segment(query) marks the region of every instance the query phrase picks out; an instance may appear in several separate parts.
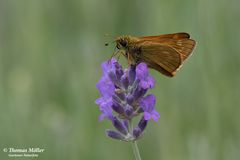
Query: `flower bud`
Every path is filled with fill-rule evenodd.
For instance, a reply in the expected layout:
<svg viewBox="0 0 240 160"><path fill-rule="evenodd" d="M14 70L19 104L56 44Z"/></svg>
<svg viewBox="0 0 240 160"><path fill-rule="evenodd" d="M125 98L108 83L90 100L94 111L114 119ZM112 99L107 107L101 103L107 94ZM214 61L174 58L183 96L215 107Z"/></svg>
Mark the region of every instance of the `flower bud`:
<svg viewBox="0 0 240 160"><path fill-rule="evenodd" d="M126 127L124 125L118 118L114 117L112 121L113 124L116 129L120 132L125 135L127 135L128 131Z"/></svg>
<svg viewBox="0 0 240 160"><path fill-rule="evenodd" d="M108 137L119 140L124 140L125 138L123 135L118 132L111 130L107 129L109 130L106 130L106 133Z"/></svg>
<svg viewBox="0 0 240 160"><path fill-rule="evenodd" d="M135 80L136 76L136 66L135 65L131 65L129 71L129 75L128 76L129 80L129 84L132 85Z"/></svg>

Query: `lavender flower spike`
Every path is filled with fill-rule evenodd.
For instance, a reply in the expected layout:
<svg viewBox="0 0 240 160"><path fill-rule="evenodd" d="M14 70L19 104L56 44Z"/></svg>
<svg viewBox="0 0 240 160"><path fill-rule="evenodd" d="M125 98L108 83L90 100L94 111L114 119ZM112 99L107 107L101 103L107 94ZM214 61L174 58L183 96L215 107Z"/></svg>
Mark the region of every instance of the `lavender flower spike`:
<svg viewBox="0 0 240 160"><path fill-rule="evenodd" d="M149 75L148 68L145 63L141 63L136 66L132 65L127 69L123 70L121 65L113 58L109 61L104 62L102 65L103 75L97 84L97 87L100 93L101 97L96 100L96 104L98 104L101 112L99 119L102 120L105 118L109 119L112 123L115 129L116 130L107 130L106 133L109 137L119 140L128 141L135 141L141 137L146 127L149 120L152 119L156 122L160 117L159 113L155 109L156 97L152 94L146 95L148 90L154 87L155 82L154 78ZM136 127L132 127L132 119L136 117L142 115Z"/></svg>

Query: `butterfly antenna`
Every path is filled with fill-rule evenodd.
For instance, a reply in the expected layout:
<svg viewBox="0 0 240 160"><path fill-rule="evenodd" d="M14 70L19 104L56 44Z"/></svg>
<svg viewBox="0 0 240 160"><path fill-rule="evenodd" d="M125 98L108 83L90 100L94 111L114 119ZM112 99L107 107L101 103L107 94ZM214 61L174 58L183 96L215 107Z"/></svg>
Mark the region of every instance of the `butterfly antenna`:
<svg viewBox="0 0 240 160"><path fill-rule="evenodd" d="M103 35L105 36L104 37L110 38L113 39L113 36L107 33ZM107 42L106 41L105 46L108 46L110 44ZM113 42L115 42L114 40Z"/></svg>
<svg viewBox="0 0 240 160"><path fill-rule="evenodd" d="M110 61L113 57L114 57L119 54L120 51L118 49L116 52L116 48L115 46L113 54L111 56L108 61L109 63ZM104 34L104 37L108 37L113 38L113 36L109 34L105 33L107 34ZM108 46L110 44L107 42L106 41L105 46ZM116 42L115 41L115 40L111 42L111 44ZM118 59L119 59L119 58L118 57Z"/></svg>

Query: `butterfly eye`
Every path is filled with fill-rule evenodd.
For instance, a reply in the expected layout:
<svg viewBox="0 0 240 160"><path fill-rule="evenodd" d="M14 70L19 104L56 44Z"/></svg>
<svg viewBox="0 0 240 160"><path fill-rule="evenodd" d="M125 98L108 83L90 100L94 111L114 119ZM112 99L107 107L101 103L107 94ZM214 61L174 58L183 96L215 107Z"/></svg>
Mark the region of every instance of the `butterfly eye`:
<svg viewBox="0 0 240 160"><path fill-rule="evenodd" d="M126 47L128 43L126 40L123 40L119 43L124 47Z"/></svg>

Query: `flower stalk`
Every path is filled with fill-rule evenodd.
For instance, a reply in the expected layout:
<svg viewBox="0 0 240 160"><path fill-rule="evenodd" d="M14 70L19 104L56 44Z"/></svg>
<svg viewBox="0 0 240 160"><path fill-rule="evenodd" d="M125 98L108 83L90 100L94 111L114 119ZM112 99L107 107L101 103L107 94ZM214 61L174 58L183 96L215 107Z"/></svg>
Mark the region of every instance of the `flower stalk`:
<svg viewBox="0 0 240 160"><path fill-rule="evenodd" d="M136 139L135 141L134 141L131 143L134 154L135 160L141 160L141 158L137 143ZM133 131L133 125L131 119L129 123L130 123L130 129L132 133Z"/></svg>
<svg viewBox="0 0 240 160"><path fill-rule="evenodd" d="M134 141L133 143L132 141L132 146L135 158L135 160L141 160L141 158L138 147L137 142L138 141Z"/></svg>

